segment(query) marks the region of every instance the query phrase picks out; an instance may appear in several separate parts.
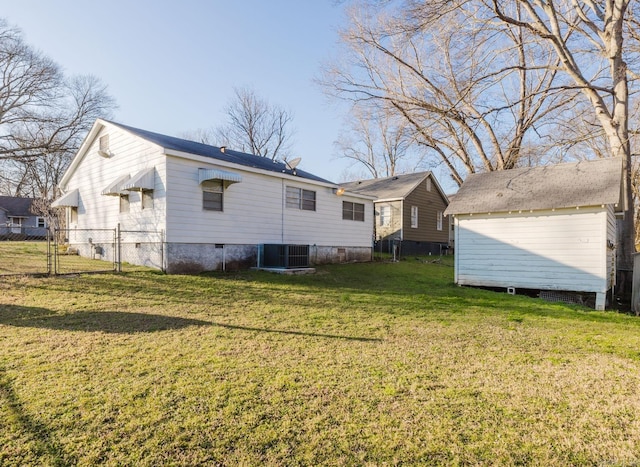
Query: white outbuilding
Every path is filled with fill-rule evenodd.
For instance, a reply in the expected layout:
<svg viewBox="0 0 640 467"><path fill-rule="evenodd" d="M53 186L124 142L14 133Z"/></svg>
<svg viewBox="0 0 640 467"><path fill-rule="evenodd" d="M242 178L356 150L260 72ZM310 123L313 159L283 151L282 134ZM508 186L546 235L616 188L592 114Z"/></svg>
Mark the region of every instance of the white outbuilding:
<svg viewBox="0 0 640 467"><path fill-rule="evenodd" d="M524 168L469 175L444 213L453 217L455 242L455 282L460 285L502 288L515 292L519 289L595 294L595 308L601 310L605 308L606 294L615 284L617 234L616 219L623 211L623 164L619 157L541 167Z"/></svg>

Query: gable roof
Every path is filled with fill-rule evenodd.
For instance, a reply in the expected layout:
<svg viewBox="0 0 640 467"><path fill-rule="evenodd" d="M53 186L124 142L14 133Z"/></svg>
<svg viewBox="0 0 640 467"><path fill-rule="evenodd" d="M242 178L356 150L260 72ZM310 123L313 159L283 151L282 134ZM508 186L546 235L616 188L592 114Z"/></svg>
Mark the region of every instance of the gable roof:
<svg viewBox="0 0 640 467"><path fill-rule="evenodd" d="M389 177L349 182L341 184L347 191L357 193L377 196L377 201L401 199L406 197L423 181L433 174L429 171L426 171ZM446 199L446 197L435 180L435 177L431 177L435 184Z"/></svg>
<svg viewBox="0 0 640 467"><path fill-rule="evenodd" d="M518 210L537 210L618 204L625 199L621 196L623 184L622 160L618 158L607 158L590 161L584 161L540 167L524 168L469 175L445 211L445 215L458 214L508 212Z"/></svg>
<svg viewBox="0 0 640 467"><path fill-rule="evenodd" d="M8 215L14 217L32 217L37 215L31 212L31 206L34 200L31 198L26 198L7 196L0 196L0 208L7 212Z"/></svg>
<svg viewBox="0 0 640 467"><path fill-rule="evenodd" d="M152 132L109 121L105 121L111 124L127 131L148 141L156 144L161 147L166 151L174 151L207 157L244 166L268 171L293 175L310 180L333 184L334 183L302 170L297 169L292 171L285 163L273 161L269 158L232 150L226 148L223 153L220 147L213 146L188 140Z"/></svg>

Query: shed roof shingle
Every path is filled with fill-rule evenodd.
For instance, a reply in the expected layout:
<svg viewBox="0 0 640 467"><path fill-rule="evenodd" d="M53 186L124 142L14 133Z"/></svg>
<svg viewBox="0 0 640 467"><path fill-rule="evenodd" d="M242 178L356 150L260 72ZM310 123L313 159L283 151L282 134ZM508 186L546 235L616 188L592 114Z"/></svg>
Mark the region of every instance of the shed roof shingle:
<svg viewBox="0 0 640 467"><path fill-rule="evenodd" d="M447 208L444 214L469 214L473 213L506 212L517 210L537 210L617 204L621 203L622 173L622 161L619 157L588 161L583 161L542 167L524 168L469 175Z"/></svg>

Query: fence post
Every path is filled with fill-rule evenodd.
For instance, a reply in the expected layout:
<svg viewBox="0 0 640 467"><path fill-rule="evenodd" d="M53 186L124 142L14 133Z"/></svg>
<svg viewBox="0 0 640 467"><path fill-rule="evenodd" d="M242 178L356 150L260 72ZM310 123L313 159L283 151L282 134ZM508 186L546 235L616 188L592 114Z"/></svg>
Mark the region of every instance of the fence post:
<svg viewBox="0 0 640 467"><path fill-rule="evenodd" d="M166 268L164 260L165 256L165 233L164 229L161 229L160 234L160 263L162 272L166 272Z"/></svg>
<svg viewBox="0 0 640 467"><path fill-rule="evenodd" d="M117 254L116 267L116 271L118 272L122 272L121 253L121 238L120 223L118 223L116 229L115 233L116 239L116 248ZM116 256L115 254L114 257Z"/></svg>
<svg viewBox="0 0 640 467"><path fill-rule="evenodd" d="M60 231L59 227L54 229L53 248L53 256L54 254L53 261L53 271L54 275L58 275L58 263L59 241Z"/></svg>

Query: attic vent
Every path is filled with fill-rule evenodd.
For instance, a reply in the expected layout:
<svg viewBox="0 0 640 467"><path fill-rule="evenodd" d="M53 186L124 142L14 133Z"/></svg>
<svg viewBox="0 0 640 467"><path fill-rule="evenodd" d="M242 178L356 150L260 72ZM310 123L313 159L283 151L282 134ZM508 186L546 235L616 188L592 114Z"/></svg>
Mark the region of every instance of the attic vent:
<svg viewBox="0 0 640 467"><path fill-rule="evenodd" d="M427 178L426 183L426 190L429 192L431 192L432 188L432 185L431 178Z"/></svg>
<svg viewBox="0 0 640 467"><path fill-rule="evenodd" d="M111 157L111 153L109 149L109 135L107 134L102 136L99 139L99 149L98 154L103 157Z"/></svg>

